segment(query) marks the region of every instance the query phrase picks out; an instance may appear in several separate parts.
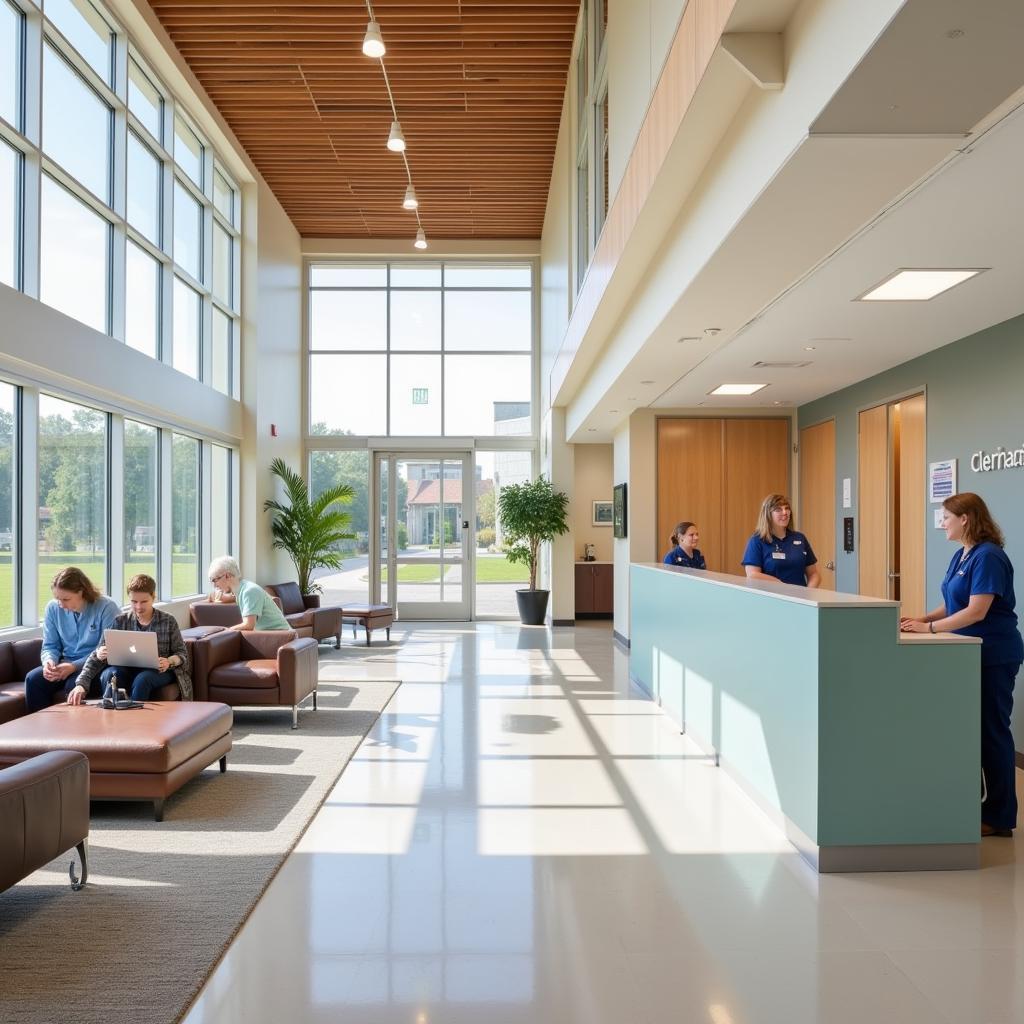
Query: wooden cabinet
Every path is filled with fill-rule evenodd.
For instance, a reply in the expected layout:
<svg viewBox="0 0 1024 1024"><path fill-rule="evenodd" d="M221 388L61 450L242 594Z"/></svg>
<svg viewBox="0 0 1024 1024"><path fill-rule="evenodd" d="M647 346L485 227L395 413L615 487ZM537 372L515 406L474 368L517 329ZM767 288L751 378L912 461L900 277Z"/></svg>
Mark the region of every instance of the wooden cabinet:
<svg viewBox="0 0 1024 1024"><path fill-rule="evenodd" d="M614 567L612 563L578 562L575 568L575 613L578 618L612 618L614 606Z"/></svg>

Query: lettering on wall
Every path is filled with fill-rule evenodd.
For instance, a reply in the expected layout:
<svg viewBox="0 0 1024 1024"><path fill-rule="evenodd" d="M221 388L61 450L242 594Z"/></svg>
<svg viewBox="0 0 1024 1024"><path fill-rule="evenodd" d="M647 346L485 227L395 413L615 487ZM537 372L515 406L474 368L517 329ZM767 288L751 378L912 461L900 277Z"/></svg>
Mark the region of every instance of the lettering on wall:
<svg viewBox="0 0 1024 1024"><path fill-rule="evenodd" d="M1008 450L999 445L995 452L989 453L983 450L975 452L971 458L971 469L975 472L987 472L1006 469L1024 468L1024 444L1020 447Z"/></svg>

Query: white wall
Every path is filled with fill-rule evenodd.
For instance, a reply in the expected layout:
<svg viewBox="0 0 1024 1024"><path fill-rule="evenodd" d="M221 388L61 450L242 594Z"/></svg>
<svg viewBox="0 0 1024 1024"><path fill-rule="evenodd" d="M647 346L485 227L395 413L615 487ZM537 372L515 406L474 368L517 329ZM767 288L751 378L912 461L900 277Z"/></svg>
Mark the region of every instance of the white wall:
<svg viewBox="0 0 1024 1024"><path fill-rule="evenodd" d="M572 517L574 553L576 560L583 556L585 543L595 544L595 554L598 561L613 561L613 552L612 526L593 526L592 503L596 501L611 501L613 485L613 444L575 444L574 449L574 487L571 513Z"/></svg>
<svg viewBox="0 0 1024 1024"><path fill-rule="evenodd" d="M242 446L241 505L241 555L244 574L263 583L295 578L295 570L286 553L272 550L269 515L263 511L264 500L277 496L276 481L268 471L273 458L282 457L294 469L303 473L302 374L303 273L301 238L270 189L262 181L252 190L257 222L250 234L250 250L255 248L256 261L250 260L246 279L255 289L255 322L246 324L242 368L242 391L245 409L245 428ZM271 436L272 424L278 436Z"/></svg>

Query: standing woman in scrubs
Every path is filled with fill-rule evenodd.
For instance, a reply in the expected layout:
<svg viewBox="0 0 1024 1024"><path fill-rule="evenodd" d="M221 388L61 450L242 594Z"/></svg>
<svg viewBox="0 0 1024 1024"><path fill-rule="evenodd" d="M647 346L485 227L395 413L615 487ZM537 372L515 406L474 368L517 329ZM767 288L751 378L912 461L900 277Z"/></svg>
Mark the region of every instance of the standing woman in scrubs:
<svg viewBox="0 0 1024 1024"><path fill-rule="evenodd" d="M707 569L704 557L696 546L699 539L699 534L695 523L683 521L677 524L670 538L670 542L674 545L672 549L663 559L664 564L703 570Z"/></svg>
<svg viewBox="0 0 1024 1024"><path fill-rule="evenodd" d="M1016 825L1015 749L1010 727L1015 679L1024 657L1024 643L1017 628L1012 564L1004 552L1004 538L981 496L966 491L943 501L942 525L948 540L962 544L951 560L941 587L943 604L921 618L902 618L901 629L907 632L948 631L981 638L981 754L986 793L982 805L982 835L1010 836Z"/></svg>
<svg viewBox="0 0 1024 1024"><path fill-rule="evenodd" d="M759 513L756 530L748 542L742 561L747 578L768 580L812 588L819 587L820 576L816 567L817 559L806 537L794 529L791 504L787 496L780 494L771 494L764 499Z"/></svg>

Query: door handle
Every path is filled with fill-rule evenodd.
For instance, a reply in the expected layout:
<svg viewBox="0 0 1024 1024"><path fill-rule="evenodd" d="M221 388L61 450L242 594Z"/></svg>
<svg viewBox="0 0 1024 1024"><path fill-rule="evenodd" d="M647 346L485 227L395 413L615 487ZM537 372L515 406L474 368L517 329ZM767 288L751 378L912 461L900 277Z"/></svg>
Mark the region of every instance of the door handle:
<svg viewBox="0 0 1024 1024"><path fill-rule="evenodd" d="M830 561L826 562L825 568L829 570L835 570L835 565L834 561Z"/></svg>
<svg viewBox="0 0 1024 1024"><path fill-rule="evenodd" d="M890 579L897 579L901 576L899 572L890 572L886 575Z"/></svg>

